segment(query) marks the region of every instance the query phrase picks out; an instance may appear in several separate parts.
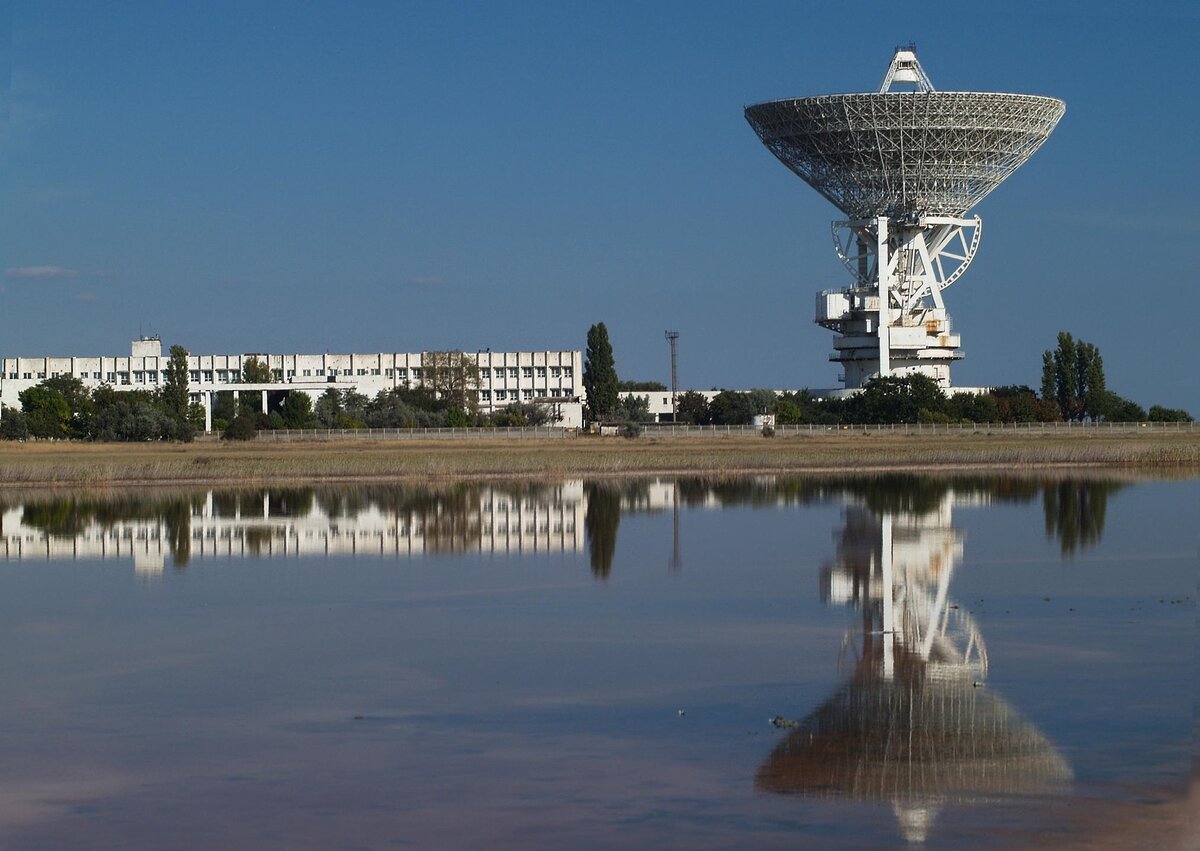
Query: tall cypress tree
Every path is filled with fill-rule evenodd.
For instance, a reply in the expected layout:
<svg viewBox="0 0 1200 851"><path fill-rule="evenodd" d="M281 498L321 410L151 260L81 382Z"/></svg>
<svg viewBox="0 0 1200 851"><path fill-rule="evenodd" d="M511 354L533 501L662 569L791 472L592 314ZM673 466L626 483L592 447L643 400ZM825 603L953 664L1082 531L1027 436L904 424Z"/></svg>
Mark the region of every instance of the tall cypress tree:
<svg viewBox="0 0 1200 851"><path fill-rule="evenodd" d="M170 357L165 370L165 378L161 393L163 404L170 416L177 421L181 422L186 419L189 407L188 380L189 382L188 352L183 346L173 345L170 349Z"/></svg>
<svg viewBox="0 0 1200 851"><path fill-rule="evenodd" d="M618 380L613 353L605 324L601 322L591 326L587 335L587 352L584 366L583 383L587 398L588 417L596 421L612 415L617 405L618 397Z"/></svg>

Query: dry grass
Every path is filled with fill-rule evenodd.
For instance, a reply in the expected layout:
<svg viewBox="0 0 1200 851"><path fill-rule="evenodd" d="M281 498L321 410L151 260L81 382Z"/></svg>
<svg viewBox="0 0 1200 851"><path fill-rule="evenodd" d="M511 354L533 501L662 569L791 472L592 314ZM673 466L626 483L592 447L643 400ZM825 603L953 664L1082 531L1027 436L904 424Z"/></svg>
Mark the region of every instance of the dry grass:
<svg viewBox="0 0 1200 851"><path fill-rule="evenodd" d="M848 433L832 435L734 436L623 439L403 441L267 444L76 444L56 443L0 444L0 486L59 485L105 486L126 483L188 484L439 479L671 473L721 474L744 472L989 469L1028 470L1053 466L1200 469L1200 432L1036 435L971 433L914 435Z"/></svg>

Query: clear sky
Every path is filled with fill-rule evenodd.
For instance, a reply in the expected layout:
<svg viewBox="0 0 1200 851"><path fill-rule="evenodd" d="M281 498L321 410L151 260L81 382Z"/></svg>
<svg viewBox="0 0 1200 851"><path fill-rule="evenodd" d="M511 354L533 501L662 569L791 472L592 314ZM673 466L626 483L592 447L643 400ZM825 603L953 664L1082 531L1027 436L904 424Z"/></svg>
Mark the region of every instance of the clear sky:
<svg viewBox="0 0 1200 851"><path fill-rule="evenodd" d="M4 21L3 59L11 71L4 142L4 220L0 248L0 354L121 354L140 331L200 352L581 348L590 323L607 322L622 378L668 380L666 329L678 330L682 387L833 387L832 334L812 323L814 292L849 283L832 250L828 226L838 211L771 157L742 117L743 106L760 100L877 88L895 45L912 41L936 88L1044 93L1065 99L1068 113L1044 148L977 208L986 225L975 265L945 294L967 357L955 370L955 384L1039 383L1040 354L1063 328L1101 347L1111 388L1140 402L1200 409L1195 340L1200 329L1195 252L1200 239L1200 122L1193 70L1200 52L1200 3L1002 3L935 7L893 3L296 3L16 3Z"/></svg>

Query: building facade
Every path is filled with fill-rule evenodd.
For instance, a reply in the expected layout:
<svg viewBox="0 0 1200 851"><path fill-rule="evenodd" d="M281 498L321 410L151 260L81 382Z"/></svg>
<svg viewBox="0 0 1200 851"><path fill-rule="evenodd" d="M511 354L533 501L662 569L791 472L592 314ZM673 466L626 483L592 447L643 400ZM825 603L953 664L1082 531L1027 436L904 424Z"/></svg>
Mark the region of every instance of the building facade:
<svg viewBox="0 0 1200 851"><path fill-rule="evenodd" d="M384 390L427 387L427 371L442 353L386 353L355 354L284 354L256 353L217 355L188 355L190 398L211 412L215 392L263 392L264 411L267 391L303 391L315 399L329 389L352 390L372 398ZM582 425L582 354L578 350L502 352L484 351L465 354L474 361L479 373L478 399L480 412L493 413L515 402L551 405L565 428ZM77 378L91 390L105 385L119 391L153 391L164 385L169 357L157 336L134 340L129 356L3 358L0 376L0 405L19 409L19 393L48 378L65 375ZM273 376L271 384L247 384L242 381L245 364L253 358L269 367Z"/></svg>

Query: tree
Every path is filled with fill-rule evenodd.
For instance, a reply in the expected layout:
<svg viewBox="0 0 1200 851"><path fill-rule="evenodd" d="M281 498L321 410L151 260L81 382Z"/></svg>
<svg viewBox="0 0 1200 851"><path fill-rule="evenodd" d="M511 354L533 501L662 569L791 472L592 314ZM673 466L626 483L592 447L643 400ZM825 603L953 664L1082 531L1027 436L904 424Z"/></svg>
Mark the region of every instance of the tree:
<svg viewBox="0 0 1200 851"><path fill-rule="evenodd" d="M649 409L649 397L642 395L632 394L619 397L618 403L612 414L615 418L626 422L639 423L654 422L654 416Z"/></svg>
<svg viewBox="0 0 1200 851"><path fill-rule="evenodd" d="M1043 362L1041 386L1041 398L1045 400L1057 399L1057 381L1053 353L1048 350L1043 353Z"/></svg>
<svg viewBox="0 0 1200 851"><path fill-rule="evenodd" d="M27 420L22 410L4 407L0 412L0 439L9 440L26 440L30 435Z"/></svg>
<svg viewBox="0 0 1200 851"><path fill-rule="evenodd" d="M1111 422L1142 422L1147 420L1147 413L1141 406L1111 391L1103 391L1097 402L1098 408L1096 413L1098 418Z"/></svg>
<svg viewBox="0 0 1200 851"><path fill-rule="evenodd" d="M612 349L605 324L602 322L591 326L587 335L587 352L584 366L583 383L587 399L588 419L601 420L612 415L617 407L619 382Z"/></svg>
<svg viewBox="0 0 1200 851"><path fill-rule="evenodd" d="M774 391L767 389L755 388L746 393L748 400L756 415L764 415L774 413L778 396Z"/></svg>
<svg viewBox="0 0 1200 851"><path fill-rule="evenodd" d="M68 438L87 439L91 433L91 421L94 414L94 405L91 392L85 387L80 379L70 375L63 374L43 380L41 386L59 392L66 401L71 413L67 426Z"/></svg>
<svg viewBox="0 0 1200 851"><path fill-rule="evenodd" d="M752 421L755 411L752 402L747 394L734 391L721 391L709 402L709 421L714 424L721 425L735 425L748 424Z"/></svg>
<svg viewBox="0 0 1200 851"><path fill-rule="evenodd" d="M300 429L312 427L314 420L312 401L308 393L301 390L289 391L279 413L286 428Z"/></svg>
<svg viewBox="0 0 1200 851"><path fill-rule="evenodd" d="M1075 339L1067 332L1059 331L1057 341L1057 346L1053 351L1047 350L1043 355L1042 399L1055 399L1062 418L1067 420L1102 419L1113 403L1108 394L1102 358L1096 345Z"/></svg>
<svg viewBox="0 0 1200 851"><path fill-rule="evenodd" d="M1045 420L1040 409L1048 406L1053 419L1060 419L1057 402L1053 400L1053 390L1049 400L1040 400L1032 388L1024 385L1010 385L991 389L990 395L996 405L999 421L1006 423L1031 423Z"/></svg>
<svg viewBox="0 0 1200 851"><path fill-rule="evenodd" d="M1183 409L1172 409L1157 405L1152 405L1149 410L1149 421L1156 422L1193 422L1194 419L1189 412Z"/></svg>
<svg viewBox="0 0 1200 851"><path fill-rule="evenodd" d="M188 418L189 398L188 390L189 374L187 349L178 345L172 345L169 350L170 354L160 395L163 406L168 415L181 422Z"/></svg>
<svg viewBox="0 0 1200 851"><path fill-rule="evenodd" d="M618 391L664 391L668 389L666 385L661 382L655 381L637 381L628 380L618 382Z"/></svg>
<svg viewBox="0 0 1200 851"><path fill-rule="evenodd" d="M22 391L18 394L30 433L33 437L50 438L65 438L69 436L69 425L72 418L72 411L67 400L59 390L46 386L44 382Z"/></svg>
<svg viewBox="0 0 1200 851"><path fill-rule="evenodd" d="M229 425L222 435L222 439L229 440L253 440L257 435L257 428L254 416L243 413L239 413Z"/></svg>
<svg viewBox="0 0 1200 851"><path fill-rule="evenodd" d="M945 410L950 421L965 421L979 423L993 423L1001 421L1000 411L996 400L991 394L957 393L947 398Z"/></svg>
<svg viewBox="0 0 1200 851"><path fill-rule="evenodd" d="M460 351L426 352L422 357L423 384L448 407L455 407L474 412L478 407L478 392L481 382L480 371L475 357Z"/></svg>
<svg viewBox="0 0 1200 851"><path fill-rule="evenodd" d="M680 423L699 425L706 424L709 420L709 408L707 398L701 393L694 391L687 391L676 396L676 421Z"/></svg>
<svg viewBox="0 0 1200 851"><path fill-rule="evenodd" d="M251 356L242 363L240 383L247 384L253 384L274 383L274 376L268 364L259 360L257 356Z"/></svg>
<svg viewBox="0 0 1200 851"><path fill-rule="evenodd" d="M341 401L341 393L333 388L329 388L318 398L314 411L315 419L321 428L335 428L339 427L341 417L344 412Z"/></svg>
<svg viewBox="0 0 1200 851"><path fill-rule="evenodd" d="M872 378L860 393L848 400L845 412L849 421L863 423L916 423L924 410L924 421L936 421L939 415L947 415L947 400L935 381L925 375L913 374L902 377L891 376Z"/></svg>

